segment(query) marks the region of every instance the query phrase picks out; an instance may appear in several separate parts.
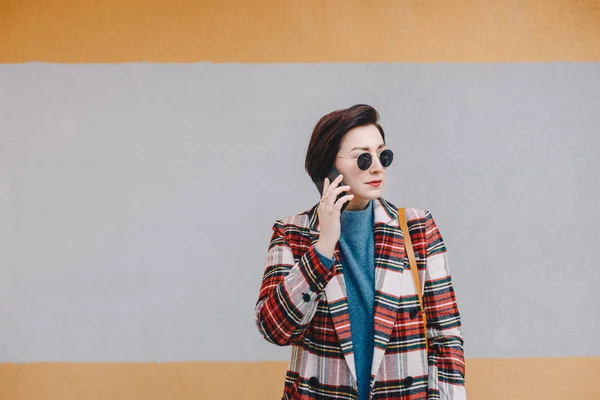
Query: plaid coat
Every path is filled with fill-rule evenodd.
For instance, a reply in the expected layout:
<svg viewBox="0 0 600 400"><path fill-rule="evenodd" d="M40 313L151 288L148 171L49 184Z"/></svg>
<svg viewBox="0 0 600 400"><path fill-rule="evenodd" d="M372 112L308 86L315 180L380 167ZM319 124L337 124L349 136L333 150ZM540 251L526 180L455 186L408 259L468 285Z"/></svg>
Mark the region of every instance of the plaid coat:
<svg viewBox="0 0 600 400"><path fill-rule="evenodd" d="M424 306L429 324L425 332L415 284L410 271L398 218L398 209L382 198L374 200L375 277L374 330L375 336L371 375L371 400L466 399L464 381L465 369L460 317L448 268L446 247L430 212L422 209L406 208L407 220L421 280ZM312 245L319 239L318 204L307 212L276 221L267 254L264 274L255 313L256 326L266 340L280 346L292 345L292 352L284 387L283 400L331 399L357 399L358 394L347 300L339 247L335 249L335 265L329 270L322 264ZM425 334L429 337L429 355L425 347Z"/></svg>

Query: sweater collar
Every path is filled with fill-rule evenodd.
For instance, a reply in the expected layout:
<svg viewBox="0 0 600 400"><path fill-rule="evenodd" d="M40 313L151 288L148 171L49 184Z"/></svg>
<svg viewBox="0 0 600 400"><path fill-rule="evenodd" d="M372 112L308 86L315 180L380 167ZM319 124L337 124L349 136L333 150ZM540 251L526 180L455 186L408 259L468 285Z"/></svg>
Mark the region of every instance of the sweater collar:
<svg viewBox="0 0 600 400"><path fill-rule="evenodd" d="M374 224L384 224L394 226L399 226L398 212L396 207L381 197L372 200L373 213L374 219ZM309 221L310 230L314 232L320 232L320 227L318 215L318 207L320 203L318 203L306 212L309 217Z"/></svg>

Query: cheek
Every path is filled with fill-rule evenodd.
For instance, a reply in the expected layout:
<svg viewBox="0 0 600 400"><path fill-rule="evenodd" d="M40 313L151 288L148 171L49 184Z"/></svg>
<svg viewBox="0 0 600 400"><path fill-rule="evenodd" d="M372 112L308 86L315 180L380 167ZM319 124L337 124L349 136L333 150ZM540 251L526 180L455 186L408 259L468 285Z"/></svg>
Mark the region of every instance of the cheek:
<svg viewBox="0 0 600 400"><path fill-rule="evenodd" d="M351 186L351 191L361 190L362 186L363 179L359 176L354 175L349 177L345 183Z"/></svg>

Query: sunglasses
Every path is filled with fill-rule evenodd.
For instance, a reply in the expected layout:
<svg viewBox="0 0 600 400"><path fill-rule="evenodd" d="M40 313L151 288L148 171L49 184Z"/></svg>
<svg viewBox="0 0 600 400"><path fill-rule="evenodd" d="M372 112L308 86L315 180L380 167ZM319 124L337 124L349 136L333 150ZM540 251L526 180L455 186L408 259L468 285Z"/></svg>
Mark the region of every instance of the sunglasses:
<svg viewBox="0 0 600 400"><path fill-rule="evenodd" d="M356 159L358 167L362 170L367 170L371 166L372 162L372 155L366 152L360 154ZM389 167L392 163L394 154L389 148L385 150L381 151L378 155L381 165L385 168ZM335 158L351 159L355 158L343 157L339 157L339 156Z"/></svg>

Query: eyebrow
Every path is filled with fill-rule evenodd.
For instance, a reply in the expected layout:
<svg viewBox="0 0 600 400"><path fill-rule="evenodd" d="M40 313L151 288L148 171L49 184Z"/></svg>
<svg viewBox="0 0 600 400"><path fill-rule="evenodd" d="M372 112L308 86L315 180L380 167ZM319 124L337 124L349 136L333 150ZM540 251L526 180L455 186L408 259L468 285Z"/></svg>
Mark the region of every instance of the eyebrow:
<svg viewBox="0 0 600 400"><path fill-rule="evenodd" d="M362 150L367 151L370 149L367 147L356 147L350 150L350 152L351 152L355 150ZM386 146L386 144L381 144L377 149L377 150Z"/></svg>

